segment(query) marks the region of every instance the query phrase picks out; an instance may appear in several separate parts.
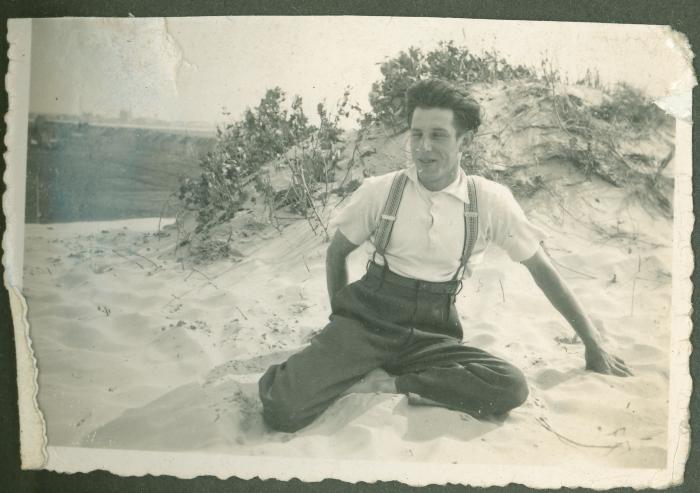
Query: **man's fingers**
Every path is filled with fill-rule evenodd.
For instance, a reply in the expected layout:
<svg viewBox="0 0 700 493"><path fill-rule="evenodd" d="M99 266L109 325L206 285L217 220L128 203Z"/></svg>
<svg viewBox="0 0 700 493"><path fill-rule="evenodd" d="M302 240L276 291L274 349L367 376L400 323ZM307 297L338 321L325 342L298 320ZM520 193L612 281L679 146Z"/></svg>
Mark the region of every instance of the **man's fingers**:
<svg viewBox="0 0 700 493"><path fill-rule="evenodd" d="M626 366L625 361L620 358L616 356L613 356L614 359L616 363L620 364L624 366Z"/></svg>
<svg viewBox="0 0 700 493"><path fill-rule="evenodd" d="M616 361L617 365L617 367L624 371L627 377L628 376L632 376L633 374L627 365L622 359L618 357L614 357Z"/></svg>
<svg viewBox="0 0 700 493"><path fill-rule="evenodd" d="M625 371L624 369L617 366L611 366L611 371L614 376L626 377L629 376Z"/></svg>
<svg viewBox="0 0 700 493"><path fill-rule="evenodd" d="M612 355L611 356L610 366L614 375L627 377L628 376L632 376L633 374L624 361L620 358L616 356Z"/></svg>
<svg viewBox="0 0 700 493"><path fill-rule="evenodd" d="M589 360L586 363L586 369L588 370L597 372L603 374L611 374L615 376L624 377L633 376L633 374L622 359L614 355L606 354L602 359L594 363Z"/></svg>
<svg viewBox="0 0 700 493"><path fill-rule="evenodd" d="M615 375L627 377L628 376L632 376L632 373L627 367L624 363L618 363L613 366Z"/></svg>

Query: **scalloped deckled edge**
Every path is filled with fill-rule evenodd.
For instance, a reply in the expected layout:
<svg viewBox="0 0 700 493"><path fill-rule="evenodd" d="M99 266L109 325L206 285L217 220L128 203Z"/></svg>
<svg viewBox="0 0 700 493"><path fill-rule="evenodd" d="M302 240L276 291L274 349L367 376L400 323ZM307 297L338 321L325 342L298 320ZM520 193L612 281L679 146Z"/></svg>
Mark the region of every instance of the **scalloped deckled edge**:
<svg viewBox="0 0 700 493"><path fill-rule="evenodd" d="M37 361L32 348L27 317L27 304L21 293L24 237L24 188L26 169L27 128L31 42L31 19L10 19L8 23L8 72L5 79L8 98L8 113L4 116L7 130L4 141L7 151L4 155L6 167L3 179L7 189L2 198L2 206L6 219L6 231L2 238L3 252L2 262L5 269L4 284L9 294L14 331L16 351L21 463L23 469L39 469L45 467L48 460L46 426L45 421L38 404L38 376Z"/></svg>
<svg viewBox="0 0 700 493"><path fill-rule="evenodd" d="M27 311L27 303L17 287L8 287L13 321L15 329L15 340L17 367L18 399L20 419L20 445L21 463L23 469L41 469L45 467L48 461L47 438L45 422L37 400L39 387L38 382L37 362L29 335L29 324L26 317Z"/></svg>
<svg viewBox="0 0 700 493"><path fill-rule="evenodd" d="M26 306L17 285L22 279L12 277L13 272L8 269L5 280L10 290L16 332L18 369L27 376L31 365L33 379L20 380L20 397L23 467L41 467L60 472L86 472L99 469L126 476L142 476L148 474L164 474L181 478L190 478L206 474L224 478L232 477L288 480L296 478L306 481L320 481L327 478L334 478L353 483L396 480L411 485L444 484L470 484L476 486L496 486L516 482L535 487L585 486L598 489L620 486L663 488L682 481L685 462L689 452L689 403L692 381L689 374L691 293L692 287L690 280L693 264L690 236L694 221L691 192L692 156L691 143L692 127L690 123L677 120L676 188L674 192L673 327L669 349L671 353L670 364L668 450L667 465L662 469L626 469L580 465L548 467L482 464L459 464L333 460L317 458L288 458L264 456L243 456L189 452L184 453L56 447L42 448L46 443L45 423L36 402L36 362L32 353L26 320ZM24 144L12 147L13 168L6 173L6 184L13 178L14 191L8 187L3 206L9 205L9 195L14 198L24 190L17 164L18 150L26 148L26 121L23 129L15 126L11 141L17 142L17 133L24 136ZM23 200L19 208L13 208L14 217L8 217L7 247L21 245L23 222L17 223L17 212L23 210ZM7 86L13 89L13 96L17 96L16 89L29 90L16 84L18 62L9 73ZM17 43L19 26L28 29L27 42L31 39L31 21L16 21L11 38ZM41 450L44 461L48 451L48 463L31 462L25 458L30 448L35 451ZM19 260L12 267L21 266L21 248L18 254L10 248L4 261ZM30 401L23 402L22 386L35 391ZM672 86L671 94L683 94L683 87ZM42 432L40 448L37 437L39 428ZM6 139L9 149L10 135Z"/></svg>

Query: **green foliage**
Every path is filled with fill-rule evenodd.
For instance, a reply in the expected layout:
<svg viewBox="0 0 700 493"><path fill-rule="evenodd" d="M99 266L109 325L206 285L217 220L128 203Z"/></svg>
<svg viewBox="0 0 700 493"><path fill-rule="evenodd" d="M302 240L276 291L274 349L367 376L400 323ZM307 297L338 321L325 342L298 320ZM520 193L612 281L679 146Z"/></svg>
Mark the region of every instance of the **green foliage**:
<svg viewBox="0 0 700 493"><path fill-rule="evenodd" d="M291 105L291 112L284 107L285 93L278 87L267 91L257 107L245 111L242 120L217 129L217 137L214 149L200 159L201 174L181 180L178 197L185 210L195 211L197 215L196 233L203 232L216 225L233 218L247 197L244 188L265 163L280 157L288 148L308 138L314 131L302 109L302 98L295 96Z"/></svg>
<svg viewBox="0 0 700 493"><path fill-rule="evenodd" d="M406 90L417 80L429 78L439 78L462 84L482 82L506 81L514 79L533 79L538 78L534 70L521 65L515 66L511 65L496 52L487 52L481 55L470 52L467 48L455 46L453 42L440 42L436 49L424 53L420 48L413 47L386 61L379 67L383 78L373 84L370 99L374 115L377 120L400 131L407 127L404 100Z"/></svg>
<svg viewBox="0 0 700 493"><path fill-rule="evenodd" d="M201 158L199 175L183 179L180 184L178 197L183 208L196 214L195 234L206 233L213 227L234 218L253 188L263 200L270 213L271 222L275 225L276 211L283 207L312 221L326 230L325 225L314 204L315 194L320 186L333 181L340 154L342 130L339 123L360 108L349 101L350 91L346 90L337 106L329 110L323 102L317 105L319 127L311 125L303 111L301 97L295 96L288 111L285 107L285 93L277 87L267 91L257 107L245 111L242 119L217 130L217 139L213 150ZM282 191L273 189L269 176L260 172L265 164L273 164L276 171L286 167L290 172L288 188Z"/></svg>
<svg viewBox="0 0 700 493"><path fill-rule="evenodd" d="M241 185L241 179L240 168L218 140L214 150L209 152L201 159L199 164L202 171L199 176L186 178L181 182L179 190L179 198L185 209L197 212L197 226L195 232L198 233L214 225L232 218L245 198Z"/></svg>
<svg viewBox="0 0 700 493"><path fill-rule="evenodd" d="M295 145L283 155L281 164L289 170L289 185L283 190L276 191L269 185L269 179L261 178L256 184L258 191L262 193L270 214L270 220L273 225L278 223L276 213L277 209L286 208L291 212L305 218L316 233L323 232L328 239L328 225L324 213L330 191L329 184L335 181L338 164L341 158L341 150L344 145L341 138L342 132L340 125L341 121L348 118L354 113L361 114L359 106L350 102L350 93L347 89L334 109L329 110L324 103L318 103L317 110L320 122L308 138ZM320 206L316 205L320 199Z"/></svg>
<svg viewBox="0 0 700 493"><path fill-rule="evenodd" d="M645 129L663 124L667 119L667 115L638 89L626 83L619 83L610 95L610 98L599 106L591 108L591 113L597 118L615 124L640 130Z"/></svg>

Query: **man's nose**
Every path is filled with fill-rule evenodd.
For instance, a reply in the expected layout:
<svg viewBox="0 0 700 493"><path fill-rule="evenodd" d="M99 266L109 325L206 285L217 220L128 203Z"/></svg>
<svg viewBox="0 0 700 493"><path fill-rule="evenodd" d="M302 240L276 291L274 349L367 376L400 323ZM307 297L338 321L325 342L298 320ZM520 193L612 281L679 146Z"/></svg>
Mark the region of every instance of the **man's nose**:
<svg viewBox="0 0 700 493"><path fill-rule="evenodd" d="M422 150L430 151L432 148L432 144L431 139L427 136L423 136L420 141L419 145L419 149Z"/></svg>

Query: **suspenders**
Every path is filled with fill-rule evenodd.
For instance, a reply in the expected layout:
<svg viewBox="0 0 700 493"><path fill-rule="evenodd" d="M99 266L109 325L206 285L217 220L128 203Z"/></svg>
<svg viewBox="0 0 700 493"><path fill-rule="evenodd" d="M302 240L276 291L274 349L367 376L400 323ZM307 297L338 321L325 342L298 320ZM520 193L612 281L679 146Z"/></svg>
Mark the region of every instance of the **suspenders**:
<svg viewBox="0 0 700 493"><path fill-rule="evenodd" d="M462 277L474 248L478 234L478 209L477 198L474 181L472 177L468 177L467 183L468 185L468 191L469 203L464 205L464 237L463 248L460 262L460 266L455 275L454 279L459 281Z"/></svg>
<svg viewBox="0 0 700 493"><path fill-rule="evenodd" d="M372 258L378 254L383 258L384 268L388 270L388 264L385 257L385 253L387 248L408 177L404 172L400 172L395 175L375 233L375 251ZM461 280L476 242L478 234L478 210L477 199L474 181L472 177L467 179L469 203L464 205L464 238L459 267L452 280Z"/></svg>
<svg viewBox="0 0 700 493"><path fill-rule="evenodd" d="M395 220L405 187L408 178L404 172L400 172L395 175L375 234L375 255L378 253L383 258L388 245Z"/></svg>

